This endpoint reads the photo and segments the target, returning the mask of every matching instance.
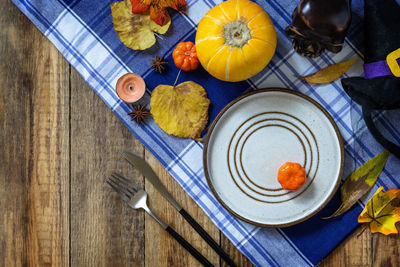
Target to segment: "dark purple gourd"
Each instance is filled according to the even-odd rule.
[[[318,57],[326,49],[332,52],[337,53],[341,51],[345,37],[351,21],[351,8],[349,0],[301,0],[299,4],[292,13],[292,22],[285,30],[286,35],[292,39],[293,49],[302,56],[311,57]]]

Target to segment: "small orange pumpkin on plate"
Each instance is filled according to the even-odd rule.
[[[278,181],[281,185],[283,189],[294,191],[298,190],[301,187],[305,184],[306,180],[306,172],[304,168],[298,163],[288,162],[284,163],[279,169],[278,174]]]

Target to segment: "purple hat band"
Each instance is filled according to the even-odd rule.
[[[381,60],[383,61],[380,61],[364,64],[364,74],[366,79],[370,79],[383,76],[392,75],[394,74],[392,72],[388,65],[386,60]],[[399,59],[398,57],[397,62],[400,66],[400,58]]]

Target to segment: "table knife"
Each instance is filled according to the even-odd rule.
[[[185,219],[196,231],[217,253],[229,266],[236,267],[235,263],[233,261],[219,245],[215,241],[195,220],[192,216],[188,214],[184,208],[178,203],[176,201],[161,182],[160,180],[154,171],[148,164],[145,160],[138,156],[132,153],[128,152],[122,152],[122,154],[127,161],[141,172],[148,180],[161,194],[165,198],[169,201],[172,205]]]

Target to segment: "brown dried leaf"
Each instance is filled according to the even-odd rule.
[[[299,77],[299,78],[304,80],[309,83],[320,84],[324,84],[329,83],[334,81],[340,77],[348,70],[350,66],[354,64],[357,59],[357,57],[354,58],[346,61],[345,61],[328,66],[312,74],[305,76]]]
[[[207,96],[206,92],[202,86],[192,81],[186,81],[174,87],[169,85],[159,85],[152,91],[150,106],[150,111],[155,121],[166,133],[183,138],[191,138],[195,139],[199,138],[208,121],[208,110],[210,102]]]

